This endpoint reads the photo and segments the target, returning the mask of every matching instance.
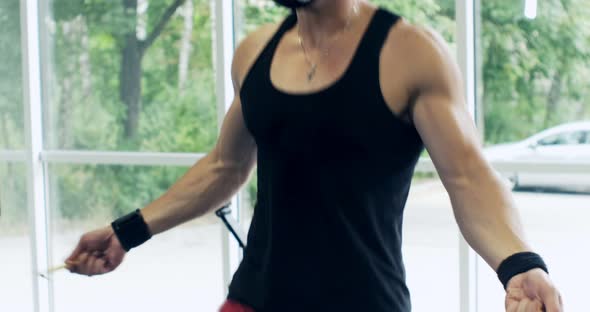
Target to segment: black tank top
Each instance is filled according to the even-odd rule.
[[[308,94],[289,94],[274,87],[270,78],[271,62],[278,44],[284,33],[296,25],[296,15],[290,15],[282,24],[254,64],[244,81],[240,94],[245,123],[256,141],[258,149],[258,194],[244,257],[229,287],[229,298],[251,306],[258,312],[363,311],[377,312],[410,311],[409,292],[405,283],[405,273],[401,252],[403,212],[415,166],[423,146],[416,129],[392,113],[385,102],[379,84],[379,61],[381,50],[389,32],[399,17],[383,9],[377,9],[344,75],[332,85],[320,91]]]

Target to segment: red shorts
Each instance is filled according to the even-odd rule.
[[[232,300],[227,300],[223,305],[220,310],[219,312],[256,312],[251,308],[249,307]]]

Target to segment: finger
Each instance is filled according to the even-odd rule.
[[[104,264],[104,270],[102,274],[108,273],[112,271],[113,271],[116,266],[112,264],[108,258],[104,258],[105,263]]]
[[[540,301],[536,300],[532,301],[530,301],[527,305],[527,312],[538,312],[542,311],[542,304]]]
[[[518,312],[528,312],[528,306],[530,305],[531,301],[527,299],[524,299],[520,301],[519,304],[517,311]]]
[[[78,267],[79,263],[80,264],[79,260],[75,261],[67,260],[65,260],[66,268],[71,273],[77,273]]]
[[[68,271],[72,272],[75,267],[75,266],[79,264],[79,262],[78,260],[74,261],[69,260],[65,260],[64,263],[65,263],[65,267]]]
[[[514,300],[510,300],[506,302],[506,312],[516,312],[519,304],[519,302]]]
[[[106,260],[103,258],[95,258],[91,264],[91,274],[94,275],[104,274],[105,272],[105,266]]]
[[[521,300],[523,301],[519,301],[519,303],[516,309],[516,312],[526,312],[526,305],[525,300]]]
[[[74,273],[82,274],[83,275],[87,274],[88,270],[88,266],[89,254],[86,252],[82,252],[78,257],[78,264],[75,265]]]
[[[86,273],[87,276],[91,276],[96,275],[98,274],[99,270],[97,270],[98,266],[98,261],[101,259],[93,255],[92,254],[89,258],[87,266],[88,270]]]
[[[545,307],[546,312],[562,312],[562,306],[560,298],[560,295],[556,289],[548,286],[540,291],[540,298]]]
[[[110,271],[108,268],[107,264],[107,260],[105,258],[101,258],[97,260],[96,265],[96,274],[104,274],[109,272]]]
[[[76,261],[79,256],[86,248],[86,243],[83,236],[82,236],[79,241],[77,245],[73,251],[70,255],[66,260],[67,261]]]

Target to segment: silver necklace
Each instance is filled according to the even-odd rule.
[[[359,5],[358,0],[355,0],[353,4],[344,27],[330,40],[330,42],[323,51],[320,52],[320,56],[316,62],[312,61],[307,52],[303,39],[301,35],[301,28],[302,27],[298,26],[298,38],[299,44],[303,52],[306,61],[309,67],[307,74],[308,83],[311,83],[315,77],[319,65],[323,57],[327,57],[334,42],[346,31],[350,29],[351,21],[352,23],[353,16],[358,16],[359,10]]]

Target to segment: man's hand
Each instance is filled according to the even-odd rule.
[[[545,272],[540,269],[534,269],[527,272],[514,276],[509,282],[507,286],[507,293],[505,302],[506,312],[537,312],[541,311],[550,312],[563,312],[563,305],[561,296]]]
[[[78,245],[66,261],[67,269],[71,272],[89,276],[103,274],[113,271],[122,261],[126,252],[124,250],[111,227],[108,226],[85,234],[81,237]]]

